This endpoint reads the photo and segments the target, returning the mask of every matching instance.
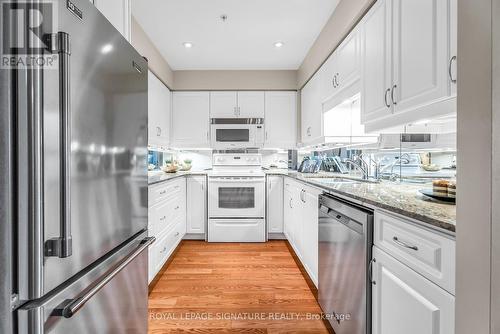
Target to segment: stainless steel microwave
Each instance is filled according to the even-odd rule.
[[[264,121],[262,118],[254,118],[242,119],[238,118],[234,119],[211,118],[211,140],[212,148],[217,149],[253,148],[263,148],[265,136]]]

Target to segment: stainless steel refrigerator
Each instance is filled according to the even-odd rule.
[[[155,240],[147,235],[147,62],[88,0],[61,0],[52,2],[52,7],[38,7],[45,18],[53,14],[57,25],[41,23],[38,33],[45,56],[54,58],[53,66],[32,68],[2,69],[1,85],[2,91],[2,141],[0,213],[7,223],[2,228],[1,253],[7,273],[0,276],[2,302],[0,306],[3,330],[19,333],[141,333],[147,332],[148,246]],[[8,292],[11,312],[6,314],[5,300]],[[14,26],[12,34],[22,34]]]

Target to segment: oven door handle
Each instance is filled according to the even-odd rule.
[[[215,184],[214,183],[220,184],[233,183],[264,183],[265,179],[265,177],[262,177],[258,178],[251,178],[231,179],[225,179],[219,178],[215,179],[211,179],[210,178],[209,183]]]

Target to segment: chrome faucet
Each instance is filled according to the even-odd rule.
[[[369,179],[369,175],[368,164],[359,156],[354,155],[356,156],[353,156],[353,159],[346,159],[344,163],[349,164],[358,169],[362,172],[362,178],[363,180],[367,180]]]

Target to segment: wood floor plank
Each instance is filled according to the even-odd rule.
[[[273,241],[265,243],[208,243],[201,241],[183,241],[167,268],[158,279],[156,284],[149,295],[149,333],[157,334],[170,333],[259,333],[267,334],[296,333],[329,333],[321,320],[310,316],[320,314],[321,310],[284,241]]]

